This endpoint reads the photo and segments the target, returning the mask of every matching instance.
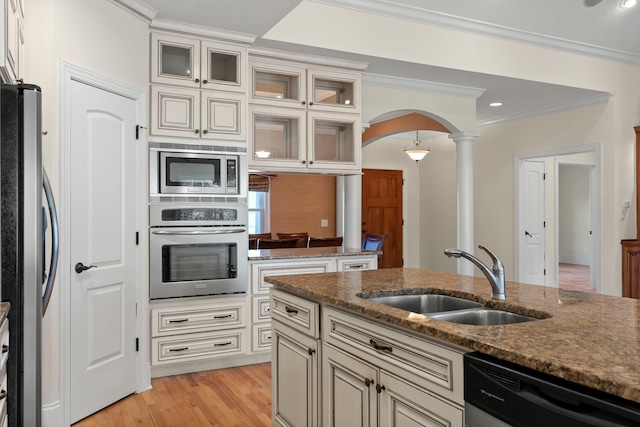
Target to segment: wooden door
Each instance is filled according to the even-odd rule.
[[[382,248],[383,253],[377,268],[403,267],[403,255],[402,250],[403,246],[402,235],[403,220],[402,203],[402,170],[385,170],[363,169],[362,186],[362,228],[363,238],[366,233],[387,236]]]
[[[136,245],[135,241],[136,207],[135,179],[136,167],[135,121],[136,117],[136,101],[83,83],[72,81],[71,86],[71,222],[71,280],[69,284],[71,295],[71,348],[70,401],[71,423],[81,419],[136,391]]]

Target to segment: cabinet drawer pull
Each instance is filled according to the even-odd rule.
[[[0,391],[0,400],[2,400],[6,398],[7,396],[7,391],[3,389],[3,390]]]
[[[219,347],[231,345],[232,343],[230,340],[229,342],[221,343],[216,343],[215,342],[214,347]]]
[[[172,352],[180,352],[184,351],[189,350],[189,347],[184,347],[180,348],[170,349],[167,351]]]
[[[214,319],[220,319],[232,317],[232,314],[225,314],[227,315],[223,315],[213,316]]]
[[[377,342],[372,339],[370,339],[369,343],[375,350],[388,352],[391,353],[393,349],[392,348],[391,346],[387,346],[378,344]]]
[[[346,268],[353,269],[360,269],[365,267],[365,265],[363,264],[357,264],[353,265],[350,265]]]
[[[271,335],[269,335],[264,338],[269,341],[271,340]]]
[[[9,348],[9,346],[7,345],[2,345],[2,352],[3,354],[8,352]]]
[[[285,311],[289,314],[291,315],[298,314],[298,310],[291,308],[287,306],[285,306]]]
[[[181,319],[169,320],[168,324],[169,323],[181,323],[188,322],[188,319],[184,318],[186,319]]]

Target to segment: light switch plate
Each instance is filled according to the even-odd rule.
[[[328,227],[328,219],[321,219],[321,227]]]

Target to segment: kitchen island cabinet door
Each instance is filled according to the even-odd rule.
[[[377,427],[377,393],[375,388],[378,378],[378,369],[349,354],[339,350],[329,345],[323,345],[323,362],[322,369],[323,381],[322,385],[323,399],[323,425],[329,427],[351,426],[356,427]]]
[[[435,395],[420,387],[406,381],[381,369],[380,374],[379,419],[381,425],[392,427],[405,427],[458,426],[462,426],[464,419],[463,410],[440,399]]]
[[[294,330],[276,321],[272,321],[272,420],[274,426],[291,427],[313,427],[321,425],[319,421],[319,350],[318,341]]]

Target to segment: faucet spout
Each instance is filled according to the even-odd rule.
[[[469,260],[480,269],[490,283],[492,290],[492,298],[499,300],[506,300],[505,288],[504,269],[503,263],[500,260],[496,255],[483,245],[478,245],[478,247],[488,253],[492,260],[493,264],[491,269],[481,261],[470,253],[457,249],[445,249],[444,254],[451,258],[463,258]]]

